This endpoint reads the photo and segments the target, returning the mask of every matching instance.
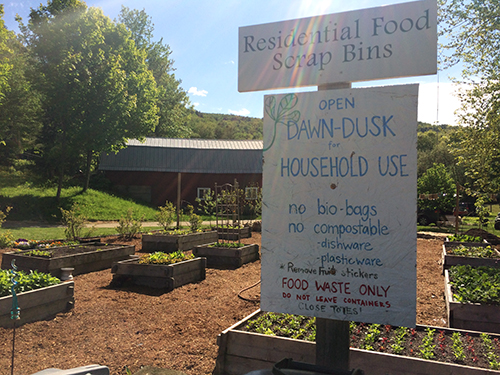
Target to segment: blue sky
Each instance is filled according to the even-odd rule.
[[[239,27],[374,7],[405,2],[404,0],[360,0],[349,2],[337,0],[143,0],[87,0],[87,5],[101,8],[108,17],[115,19],[120,11],[122,5],[134,9],[144,10],[152,18],[155,28],[154,35],[156,40],[161,38],[171,47],[176,77],[182,81],[181,85],[189,94],[191,101],[200,112],[234,114],[261,118],[263,114],[263,95],[271,93],[280,93],[284,90],[264,91],[240,94],[237,89],[238,57],[238,31]],[[420,83],[418,120],[423,122],[456,124],[453,112],[458,106],[458,102],[453,93],[455,89],[448,79],[449,76],[460,76],[458,71],[444,71],[436,75],[360,83],[356,83],[353,87],[408,83]],[[15,15],[20,14],[26,24],[30,8],[39,6],[41,0],[16,0],[4,2],[5,21],[8,28],[17,32],[17,24],[14,19]],[[317,89],[313,87],[297,89],[296,91],[309,91]]]

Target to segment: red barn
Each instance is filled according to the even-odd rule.
[[[233,184],[236,178],[240,188],[246,190],[247,195],[252,195],[252,190],[262,186],[262,168],[263,142],[259,140],[214,140],[147,138],[144,144],[136,140],[131,140],[127,143],[127,147],[114,154],[102,155],[100,159],[99,170],[104,171],[106,176],[112,183],[116,189],[126,194],[158,206],[164,205],[166,200],[175,204],[178,200],[178,191],[182,205],[189,203],[194,205],[196,197],[202,198],[207,189],[214,190],[215,184],[220,185],[227,183]]]

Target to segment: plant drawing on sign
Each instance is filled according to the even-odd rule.
[[[265,98],[265,111],[274,122],[273,131],[273,136],[271,141],[269,145],[264,147],[263,151],[269,150],[273,145],[276,138],[277,130],[277,125],[281,123],[282,124],[288,127],[290,122],[298,122],[301,115],[299,110],[291,111],[296,105],[298,101],[298,98],[296,94],[289,94],[282,97],[278,106],[276,104],[276,97],[272,96]]]

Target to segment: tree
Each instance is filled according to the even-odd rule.
[[[3,4],[0,4],[0,104],[8,87],[8,83],[7,82],[9,73],[12,68],[12,65],[10,61],[11,50],[8,46],[8,41],[13,37],[13,33],[6,29],[5,24],[3,19],[4,11]]]
[[[144,9],[140,11],[136,10],[131,10],[123,5],[118,19],[131,33],[137,47],[146,52],[146,60],[149,70],[153,73],[158,89],[159,124],[150,135],[160,137],[167,137],[174,138],[189,137],[191,133],[191,129],[187,126],[190,116],[190,102],[187,94],[180,85],[181,81],[176,79],[173,66],[174,62],[170,57],[171,53],[169,45],[163,44],[163,38],[155,42],[153,38],[154,25],[152,24],[151,19],[146,13]]]
[[[85,175],[84,192],[88,187],[91,168],[96,156],[101,153],[115,151],[124,146],[129,138],[142,139],[156,127],[158,120],[156,103],[157,91],[154,79],[145,62],[145,53],[136,47],[129,33],[123,25],[116,25],[97,8],[87,8],[84,2],[77,0],[53,0],[31,12],[28,26],[21,25],[26,43],[31,50],[42,78],[38,83],[40,91],[44,94],[44,112],[42,138],[43,143],[42,154],[45,163],[57,167],[59,176],[57,198],[59,198],[65,170],[69,162],[73,165],[78,160],[84,159]]]
[[[434,164],[433,167],[428,169],[417,181],[417,189],[419,196],[424,195],[427,199],[418,199],[418,205],[419,209],[436,211],[443,213],[451,211],[455,205],[454,196],[456,188],[452,178],[443,164]]]
[[[3,93],[3,98],[0,102],[0,140],[3,145],[0,145],[0,163],[6,165],[11,165],[14,160],[19,158],[25,151],[36,147],[36,141],[41,129],[41,95],[33,86],[32,82],[36,74],[26,49],[15,37],[13,33],[6,43],[11,53],[9,59],[11,67],[6,79],[6,88]]]
[[[462,91],[460,95],[462,109],[459,120],[462,125],[468,125],[461,132],[461,140],[454,153],[459,160],[460,165],[464,167],[469,181],[468,186],[470,192],[497,192],[500,185],[500,151],[498,147],[498,142],[500,138],[500,38],[497,33],[500,26],[500,3],[495,0],[441,0],[439,20],[441,29],[441,34],[446,36],[447,43],[442,45],[443,67],[449,67],[461,61],[464,65],[462,72],[462,80],[470,85],[470,89]]]
[[[462,74],[463,78],[469,79],[485,77],[498,77],[500,58],[500,38],[498,38],[498,30],[500,26],[500,3],[496,0],[439,0],[439,11],[438,20],[440,28],[440,36],[445,36],[447,42],[441,45],[442,67],[447,68],[460,62],[464,64]]]

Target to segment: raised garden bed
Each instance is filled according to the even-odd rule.
[[[245,238],[250,238],[251,236],[251,228],[249,227],[234,228],[226,227],[219,227],[214,229],[217,230],[219,240],[220,239],[234,241]]]
[[[461,234],[457,235],[453,235],[445,238],[445,243],[447,243],[453,245],[475,246],[479,244],[489,244],[486,240],[479,236],[465,234],[459,235]]]
[[[442,262],[443,270],[448,269],[452,266],[459,265],[465,265],[467,264],[475,267],[484,266],[498,268],[500,268],[500,252],[486,243],[477,243],[473,245],[464,245],[460,243],[453,243],[445,242],[443,245]],[[459,254],[465,254],[463,255],[457,255]]]
[[[17,251],[10,251],[3,254],[2,259],[2,269],[10,269],[11,261],[14,259],[19,270],[27,271],[34,270],[54,275],[53,276],[60,277],[62,273],[60,268],[74,268],[73,275],[93,272],[111,267],[114,262],[129,258],[129,256],[135,254],[135,246],[108,244],[96,242],[69,246],[47,248],[42,250],[50,255],[50,257],[40,256],[29,256],[31,250]]]
[[[445,270],[445,297],[449,327],[473,330],[478,331],[500,333],[500,308],[499,304],[468,302],[462,302],[458,301],[452,290],[452,286],[450,282],[450,270]],[[474,289],[473,285],[464,285],[464,287]],[[490,285],[485,287],[493,289],[495,285]],[[459,267],[469,267],[467,266],[454,266],[454,268]]]
[[[214,375],[241,375],[253,370],[264,369],[271,369],[273,364],[284,358],[292,358],[297,361],[309,363],[315,363],[316,343],[309,341],[292,339],[244,331],[248,321],[260,314],[260,309],[221,333],[218,337],[217,341],[219,349]],[[441,374],[470,375],[500,374],[500,371],[463,365],[455,363],[447,363],[405,356],[358,349],[351,347],[350,352],[350,368],[358,368],[364,370],[366,374],[379,375],[393,374],[404,375]],[[417,330],[424,331],[430,328],[440,332],[444,332],[448,335],[453,335],[457,330],[433,327],[417,326]],[[479,340],[479,333],[470,331],[460,331],[460,335],[473,337],[473,340]],[[492,335],[491,337],[498,340],[499,336]]]
[[[193,254],[196,256],[205,257],[207,260],[207,266],[211,267],[224,266],[236,267],[236,268],[240,267],[244,264],[252,262],[260,259],[259,246],[256,244],[245,245],[238,248],[230,248],[222,246],[213,246],[217,243],[211,243],[213,244],[208,244],[197,246],[193,249]]]
[[[131,282],[132,284],[145,286],[170,291],[185,284],[197,282],[204,280],[206,276],[206,258],[196,258],[181,262],[167,265],[155,264],[140,264],[138,258],[132,258],[132,259],[121,261],[114,264],[112,268],[113,278],[113,284],[120,285],[126,282]]]
[[[16,320],[16,326],[23,324],[48,318],[60,312],[66,311],[74,307],[74,281],[69,281],[64,283],[17,294],[18,304],[21,309],[20,320]],[[0,327],[13,327],[13,321],[11,318],[12,300],[12,296],[0,297]]]
[[[209,243],[216,242],[218,238],[217,231],[209,231],[207,232],[202,232],[183,234],[167,234],[163,233],[145,234],[142,235],[142,251],[147,252],[155,252],[159,251],[164,252],[186,251],[191,250],[196,246]]]

